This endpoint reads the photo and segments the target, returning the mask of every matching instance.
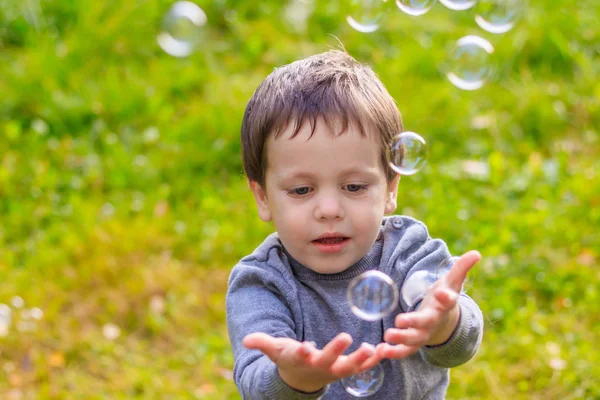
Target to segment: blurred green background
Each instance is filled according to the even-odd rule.
[[[600,1],[532,0],[515,29],[503,35],[491,35],[476,27],[473,10],[453,12],[438,4],[423,17],[408,17],[390,1],[381,30],[367,34],[353,31],[348,25],[343,1],[197,1],[209,17],[198,51],[188,58],[171,58],[156,45],[156,36],[171,1],[0,0],[0,303],[13,310],[11,326],[0,331],[0,399],[239,399],[232,377],[233,360],[227,337],[224,301],[229,271],[237,260],[252,251],[273,228],[259,220],[242,173],[239,133],[244,107],[256,87],[274,67],[342,45],[358,59],[371,65],[397,101],[407,129],[420,133],[429,142],[429,164],[420,173],[400,181],[398,212],[423,220],[434,237],[444,238],[455,255],[476,248],[485,256],[472,275],[472,294],[487,318],[483,345],[474,360],[453,370],[447,399],[600,399],[600,272],[600,178]],[[448,44],[465,34],[481,34],[495,46],[496,78],[479,91],[465,92],[453,87],[439,71]],[[42,320],[32,322],[32,307],[44,311]]]

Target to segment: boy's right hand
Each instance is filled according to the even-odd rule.
[[[264,333],[254,333],[246,336],[242,342],[246,348],[259,350],[272,360],[278,367],[279,374],[286,384],[294,389],[305,392],[316,392],[326,385],[342,378],[357,374],[373,367],[380,361],[374,346],[364,343],[354,352],[348,355],[342,355],[352,342],[351,336],[346,333],[340,333],[325,346],[322,350],[318,350],[311,342],[301,342],[288,338],[275,338]]]

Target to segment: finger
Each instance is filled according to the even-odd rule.
[[[373,345],[366,343],[362,343],[360,347],[356,351],[345,357],[338,357],[338,360],[332,365],[331,370],[332,373],[337,376],[347,376],[355,374],[359,372],[362,364],[375,354],[375,348]]]
[[[259,350],[269,357],[271,360],[275,361],[279,358],[282,348],[280,345],[278,346],[276,339],[264,333],[259,332],[247,335],[243,340],[242,344],[249,349],[255,349]]]
[[[360,365],[359,372],[363,372],[368,370],[372,368],[381,361],[382,358],[377,351],[377,349],[376,348],[374,354],[365,361]]]
[[[302,360],[306,360],[310,357],[314,350],[316,350],[314,346],[311,342],[304,342],[297,348],[296,353],[297,357],[301,359]]]
[[[318,357],[314,361],[313,365],[322,368],[329,368],[338,358],[348,348],[352,342],[352,339],[350,335],[346,333],[340,333],[325,346]]]
[[[396,345],[421,346],[425,344],[430,338],[429,332],[425,330],[415,329],[400,329],[390,328],[385,331],[384,336],[384,340],[389,343]]]
[[[419,347],[415,346],[402,345],[402,344],[393,346],[386,343],[383,343],[378,346],[377,351],[381,358],[399,359],[408,357],[418,351]]]
[[[368,343],[362,343],[360,347],[356,351],[352,353],[348,356],[348,363],[355,364],[359,366],[375,354],[375,346]]]
[[[459,293],[469,271],[481,258],[481,254],[475,250],[471,250],[460,257],[454,264],[444,278],[447,285],[451,288]]]
[[[440,307],[437,308],[441,311],[447,311],[453,308],[457,304],[458,298],[458,293],[454,291],[447,288],[440,288],[435,290],[433,294],[435,298],[438,302]]]
[[[272,343],[274,338],[267,334],[260,332],[256,332],[258,333],[253,333],[248,335],[244,337],[242,343],[246,348],[253,349],[257,349],[261,350],[266,347],[271,343]]]
[[[275,338],[267,334],[259,332],[247,335],[243,340],[242,344],[249,349],[255,349],[259,350],[272,360],[273,362],[277,363],[282,353],[287,349],[295,353],[298,347],[302,344],[292,338]]]
[[[406,313],[397,315],[395,319],[395,327],[401,329],[415,328],[416,329],[427,329],[433,326],[439,317],[439,312],[435,309],[427,307],[414,312]]]

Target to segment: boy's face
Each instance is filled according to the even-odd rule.
[[[260,218],[264,221],[273,221],[280,239],[290,255],[305,266],[318,273],[329,274],[341,272],[365,256],[378,236],[383,216],[395,211],[399,175],[388,185],[380,154],[380,146],[376,138],[362,136],[358,130],[350,126],[347,132],[336,137],[331,134],[323,121],[319,119],[314,134],[310,139],[310,124],[305,123],[296,137],[290,139],[292,131],[290,127],[277,138],[270,137],[266,142],[267,164],[264,189],[256,182],[249,182],[257,203]]]

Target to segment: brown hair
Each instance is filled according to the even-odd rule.
[[[268,137],[272,134],[276,137],[292,123],[294,127],[292,138],[297,134],[305,122],[309,122],[313,135],[318,118],[322,118],[331,132],[335,134],[334,126],[339,128],[337,135],[344,133],[350,124],[356,126],[364,137],[371,131],[380,137],[382,161],[389,182],[396,174],[389,166],[389,157],[387,149],[394,135],[402,131],[401,117],[395,102],[375,73],[367,66],[360,63],[347,53],[339,50],[332,50],[327,52],[311,56],[276,69],[259,85],[246,107],[241,130],[242,153],[244,169],[249,180],[255,181],[264,186],[265,174],[267,162],[264,149]]]

